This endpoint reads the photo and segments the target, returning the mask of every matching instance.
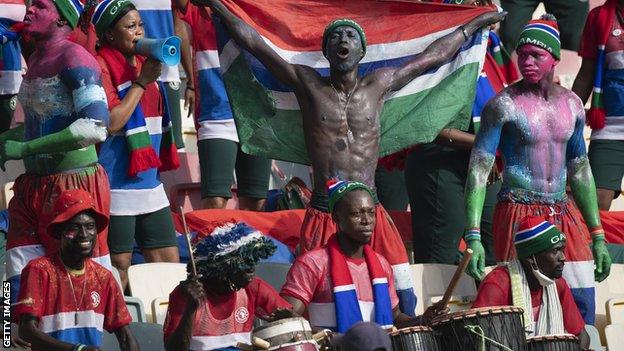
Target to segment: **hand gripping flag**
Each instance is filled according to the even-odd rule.
[[[237,16],[256,29],[267,43],[287,62],[311,66],[322,75],[329,76],[329,64],[322,54],[321,47],[323,30],[328,23],[338,18],[350,18],[362,25],[367,37],[367,51],[359,67],[360,77],[381,67],[399,67],[412,59],[436,39],[447,34],[481,14],[492,9],[395,0],[389,1],[362,0],[356,2],[303,0],[299,1],[277,0],[223,0],[224,4]],[[292,89],[279,82],[261,63],[234,43],[216,18],[220,65],[243,151],[250,154],[305,164],[310,164],[304,142],[301,112]],[[400,90],[387,95],[381,115],[380,157],[416,144],[432,141],[443,127],[467,129],[469,122],[477,77],[484,58],[487,41],[487,31],[479,31],[465,43],[449,63],[428,71]]]

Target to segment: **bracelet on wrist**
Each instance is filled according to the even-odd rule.
[[[132,84],[135,85],[139,86],[141,88],[145,91],[146,90],[146,86],[138,81],[133,81]]]
[[[88,345],[82,344],[75,344],[73,351],[80,351],[84,350],[87,346]]]
[[[468,242],[472,240],[481,240],[480,229],[481,228],[472,228],[467,230],[465,236],[464,234],[464,239],[467,243]]]
[[[590,235],[590,236],[592,239],[592,241],[601,240],[605,240],[605,234],[604,230],[600,224],[599,226],[593,227],[589,229]]]

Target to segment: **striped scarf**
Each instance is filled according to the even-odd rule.
[[[517,307],[521,307],[524,311],[524,321],[527,337],[557,334],[564,334],[563,315],[562,308],[557,291],[556,283],[542,288],[542,300],[537,321],[534,320],[531,294],[526,276],[519,260],[515,259],[508,263],[507,267],[510,275],[512,294],[512,304]]]
[[[159,81],[159,91],[163,99],[164,104],[162,120],[162,135],[159,155],[152,146],[152,141],[146,126],[145,116],[140,105],[136,107],[123,129],[126,137],[129,152],[128,177],[136,177],[139,172],[158,167],[159,171],[167,171],[179,167],[179,161],[176,148],[173,140],[166,91]],[[123,99],[129,90],[135,77],[134,68],[128,64],[126,58],[118,51],[106,45],[98,51],[98,55],[102,57],[108,66],[112,82],[117,89],[119,98]]]
[[[337,238],[336,234],[329,239],[327,245],[329,254],[330,276],[332,281],[336,319],[336,331],[340,333],[345,333],[352,325],[363,320],[359,304],[357,295],[345,256],[340,247]],[[364,255],[371,279],[373,291],[375,308],[374,311],[375,322],[383,328],[390,328],[393,324],[393,316],[389,292],[388,278],[376,254],[369,245],[364,245]]]
[[[606,113],[604,109],[602,91],[604,71],[605,69],[605,47],[611,31],[611,27],[614,19],[618,0],[607,0],[605,4],[599,8],[597,21],[595,22],[598,27],[596,31],[597,52],[591,103],[591,107],[587,114],[587,124],[593,129],[602,129],[605,125]]]

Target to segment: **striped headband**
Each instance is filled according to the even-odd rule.
[[[553,15],[546,14],[539,19],[530,21],[523,29],[518,40],[517,47],[527,44],[538,46],[548,51],[555,59],[559,60],[561,45],[560,36],[556,20]]]
[[[522,220],[516,233],[514,239],[514,244],[519,258],[525,258],[549,249],[561,242],[566,240],[565,235],[560,231],[551,223],[539,217],[529,216]]]
[[[110,26],[113,22],[126,7],[136,8],[134,4],[129,0],[104,0],[97,5],[92,18],[92,22],[95,26],[96,34],[101,38],[104,33]]]
[[[82,3],[78,0],[53,0],[56,7],[59,13],[68,23],[72,29],[76,28],[80,17],[84,9]]]

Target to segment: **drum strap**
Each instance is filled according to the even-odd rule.
[[[523,308],[525,327],[529,336],[534,336],[556,334],[564,334],[563,315],[562,309],[557,291],[556,284],[552,284],[542,288],[542,299],[537,322],[533,318],[532,300],[527,278],[519,260],[516,259],[509,262],[507,266],[510,275],[512,296],[512,302],[514,306]]]

